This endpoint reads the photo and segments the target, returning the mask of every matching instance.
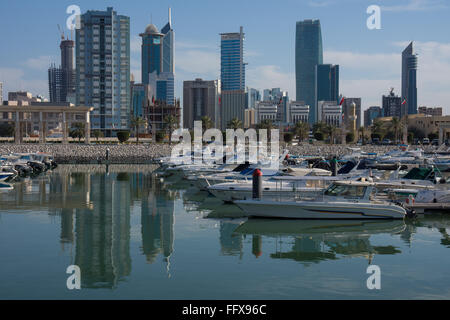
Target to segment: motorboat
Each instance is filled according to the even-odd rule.
[[[234,203],[245,212],[247,216],[271,218],[302,219],[403,219],[407,213],[404,207],[394,203],[383,201],[375,200],[372,194],[375,190],[375,183],[366,181],[335,181],[325,191],[322,196],[312,201],[280,201],[260,199],[246,200],[237,200]]]

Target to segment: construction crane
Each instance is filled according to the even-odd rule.
[[[61,40],[64,41],[65,39],[65,37],[64,32],[59,24],[57,25],[58,27],[59,32],[61,35]]]

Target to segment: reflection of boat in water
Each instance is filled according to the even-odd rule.
[[[316,263],[326,260],[335,260],[345,257],[363,257],[368,259],[370,264],[374,254],[396,254],[402,252],[392,245],[374,246],[370,243],[370,236],[387,233],[392,234],[401,233],[407,227],[403,221],[395,220],[376,220],[364,221],[290,220],[250,219],[238,227],[234,232],[244,236],[251,235],[253,239],[252,253],[258,258],[262,253],[263,237],[276,238],[276,248],[274,253],[270,253],[270,257],[274,259],[290,259],[304,263]]]
[[[0,182],[0,192],[13,190],[14,189],[13,185],[12,185],[8,183]]]
[[[324,237],[335,235],[343,236],[346,235],[363,235],[379,233],[395,233],[402,232],[405,228],[405,223],[401,220],[350,220],[346,221],[330,220],[288,220],[266,219],[249,219],[238,227],[235,231],[237,233],[269,236],[290,235],[294,236],[299,235],[317,235]]]

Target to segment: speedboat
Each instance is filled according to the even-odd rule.
[[[336,181],[329,186],[323,194],[323,196],[318,198],[313,201],[280,201],[260,199],[246,200],[241,200],[235,201],[235,204],[249,216],[271,218],[302,219],[403,219],[407,213],[405,209],[401,206],[390,202],[373,200],[371,196],[375,189],[375,185],[373,182],[359,181]]]

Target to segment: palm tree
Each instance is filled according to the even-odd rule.
[[[94,137],[97,139],[97,143],[99,142],[99,138],[104,136],[102,131],[98,130],[94,130],[93,133]]]
[[[171,115],[167,115],[164,119],[164,125],[169,134],[169,145],[171,145],[172,134],[173,130],[177,128],[178,126],[178,122],[175,116]]]
[[[202,125],[202,129],[203,133],[207,130],[213,127],[213,122],[209,116],[203,116],[202,118],[201,116]]]
[[[395,143],[397,143],[398,139],[399,132],[400,132],[403,126],[403,125],[399,118],[395,117],[393,117],[393,118],[390,125],[390,131],[391,129],[394,133]]]
[[[325,128],[325,133],[329,136],[330,140],[330,144],[334,144],[334,139],[336,134],[338,130],[337,130],[336,126],[331,125],[327,125]]]
[[[299,142],[299,143],[306,139],[308,137],[310,128],[309,125],[309,123],[305,122],[297,122],[295,125],[294,131],[297,136],[298,136]]]
[[[383,125],[384,125],[382,121],[378,119],[375,119],[372,124],[372,130],[371,128],[372,134],[376,134],[379,135],[380,139],[382,139],[384,135],[384,130]]]
[[[228,124],[228,127],[231,129],[236,130],[242,128],[242,121],[237,118],[233,118]]]
[[[275,128],[276,128],[273,124],[272,120],[268,119],[264,119],[266,120],[262,120],[257,126],[257,128],[258,130],[263,129],[267,130],[268,134],[268,140],[271,140],[271,130]]]
[[[140,127],[145,126],[145,125],[147,122],[146,120],[141,117],[132,117],[131,120],[131,127],[135,129],[136,143],[137,144],[139,144],[139,131]]]

